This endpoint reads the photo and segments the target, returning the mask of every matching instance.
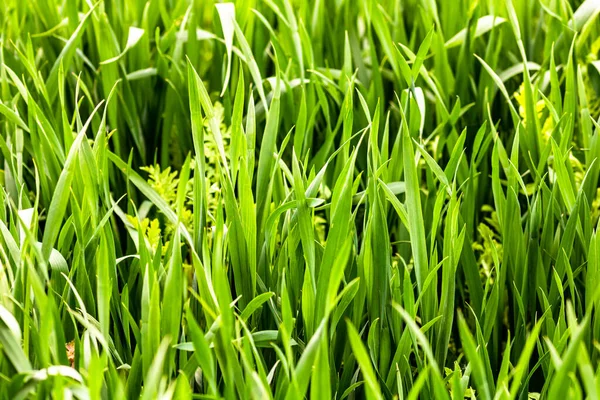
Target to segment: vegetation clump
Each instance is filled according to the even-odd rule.
[[[0,399],[417,399],[596,399],[600,390],[600,298],[600,2],[596,0],[240,0],[234,2],[178,0],[2,0],[0,10]]]

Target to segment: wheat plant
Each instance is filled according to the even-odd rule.
[[[0,4],[0,399],[9,399],[447,399],[597,399],[600,392],[600,190],[600,1],[592,0],[190,0],[2,0]]]

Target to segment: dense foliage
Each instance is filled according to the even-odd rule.
[[[600,385],[600,236],[597,229],[600,212],[600,0],[239,0],[232,4],[206,0],[1,0],[0,13],[0,399],[51,398],[109,399],[138,398],[417,399],[599,398]]]

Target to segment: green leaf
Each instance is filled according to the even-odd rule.
[[[367,389],[367,399],[383,399],[377,378],[366,349],[362,341],[360,336],[350,321],[347,321],[348,335],[351,347],[355,357],[360,367],[362,375],[363,375]]]
[[[471,35],[471,40],[481,36],[493,29],[503,24],[506,20],[504,18],[492,15],[486,15],[479,18],[476,23],[476,28],[474,34]],[[467,37],[467,28],[464,28],[455,35],[445,43],[445,48],[451,48],[456,47],[462,45]]]

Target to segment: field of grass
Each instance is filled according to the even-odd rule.
[[[600,119],[600,0],[239,0],[232,3],[202,0],[0,0],[0,399],[414,399],[598,399],[600,392]]]

